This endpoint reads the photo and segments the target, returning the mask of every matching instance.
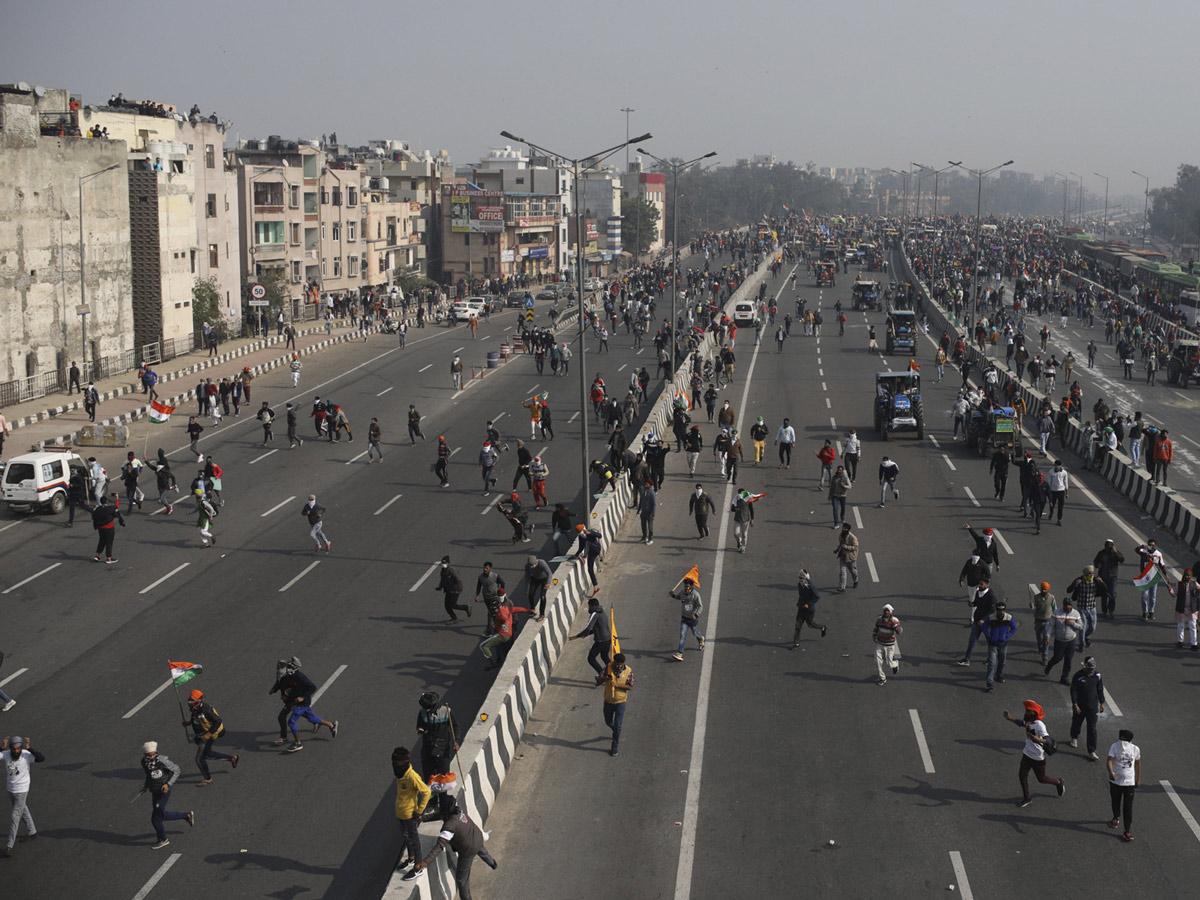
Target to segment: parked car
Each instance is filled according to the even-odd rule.
[[[3,501],[14,511],[32,511],[47,509],[53,513],[61,513],[67,506],[71,470],[80,469],[87,473],[87,463],[70,448],[62,447],[15,456],[9,460],[5,466],[2,478]]]
[[[513,291],[508,293],[504,305],[509,308],[524,308],[526,292],[520,291]]]

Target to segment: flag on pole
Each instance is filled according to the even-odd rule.
[[[620,647],[617,630],[615,624],[615,611],[610,609],[611,650],[611,655],[614,656],[621,652]]]
[[[748,503],[752,503],[767,496],[766,492],[760,493],[751,493],[747,491],[743,491],[739,494],[741,498],[746,500]]]
[[[689,579],[695,584],[696,588],[701,586],[698,569],[697,565],[693,565],[689,571],[685,574],[684,579]]]
[[[200,674],[203,670],[202,665],[189,662],[180,662],[168,661],[171,671],[172,680],[175,685],[181,685],[189,681]]]
[[[675,403],[689,411],[693,408],[688,393],[677,387],[675,390],[674,397]]]
[[[166,424],[174,410],[175,406],[165,404],[156,400],[151,402],[151,406],[149,414],[149,419],[152,424]]]
[[[1162,581],[1162,575],[1158,565],[1155,561],[1151,560],[1139,576],[1134,581],[1134,585],[1141,590],[1145,591]]]

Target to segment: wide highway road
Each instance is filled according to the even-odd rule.
[[[1153,523],[1093,475],[1072,486],[1062,527],[1048,524],[1039,536],[1019,512],[1015,470],[1003,502],[995,500],[988,464],[953,440],[950,412],[959,377],[937,383],[929,340],[921,348],[928,427],[924,441],[903,432],[884,443],[872,429],[873,372],[907,367],[907,359],[869,353],[866,326],[874,323],[882,340],[884,312],[850,313],[846,335],[839,338],[832,304],[848,300],[853,272],[821,291],[802,273],[800,294],[824,310],[821,338],[792,334],[779,354],[768,333],[759,349],[739,336],[737,381],[728,390],[744,437],[757,415],[774,431],[786,415],[798,428],[792,468],[781,470],[771,442],[764,463],[740,468],[737,488],[762,493],[746,554],[736,552],[729,509],[733,494],[706,453],[694,478],[672,453],[651,546],[642,544],[636,517],[610,551],[600,598],[615,610],[618,633],[634,673],[619,756],[610,757],[601,696],[585,658],[590,638],[570,644],[534,714],[488,827],[500,870],[475,878],[479,896],[526,897],[532,878],[547,897],[723,898],[776,896],[1001,898],[1042,891],[1170,898],[1191,896],[1200,804],[1191,755],[1195,725],[1190,696],[1200,674],[1200,655],[1176,648],[1173,601],[1161,591],[1156,622],[1139,616],[1134,547]],[[1099,763],[1067,745],[1071,714],[1068,690],[1038,664],[1027,585],[1047,580],[1058,597],[1109,537],[1124,554],[1116,619],[1101,621],[1092,646],[1110,701],[1099,723]],[[995,528],[1002,553],[995,587],[1019,623],[1004,683],[984,693],[985,646],[977,647],[970,667],[959,667],[968,637],[968,607],[957,577],[973,546],[963,525]],[[837,442],[856,427],[864,447],[847,514],[861,546],[859,586],[837,594],[836,536],[815,453],[827,437]],[[1065,797],[1034,782],[1032,806],[1016,806],[1023,733],[1001,717],[1005,709],[1020,717],[1024,699],[1039,701],[1061,750],[1049,763],[1049,773],[1066,779]],[[1132,845],[1111,828],[1104,756],[1120,728],[1132,729],[1144,755]],[[680,605],[666,594],[694,564],[701,572],[705,650],[689,637],[682,663],[675,660]],[[893,605],[904,627],[899,672],[878,685],[871,629],[885,602]],[[799,568],[811,571],[827,636],[804,629],[799,650],[791,649]],[[699,481],[719,506],[708,538],[700,538],[687,510],[688,493]],[[878,466],[883,453],[898,461],[900,497],[879,508]],[[1173,563],[1191,565],[1192,555],[1166,532],[1152,530]],[[795,298],[782,277],[767,283],[788,311]],[[699,415],[707,442],[716,433]]]
[[[548,511],[533,512],[533,543],[512,544],[512,529],[493,505],[512,486],[518,437],[549,463],[548,498],[581,510],[578,346],[568,378],[536,373],[533,357],[523,356],[454,392],[449,369],[454,354],[478,368],[510,335],[524,311],[506,310],[482,324],[474,341],[465,325],[410,330],[406,349],[382,335],[308,356],[297,389],[282,366],[256,379],[245,413],[205,432],[200,447],[225,469],[216,547],[202,550],[193,503],[183,498],[169,517],[156,508],[153,472],[143,476],[145,509],[129,512],[116,537],[116,565],[92,562],[96,537],[84,512],[69,530],[62,515],[1,520],[4,690],[19,701],[3,718],[4,734],[28,736],[47,761],[35,767],[29,801],[41,838],[18,844],[3,866],[8,892],[27,897],[379,897],[399,847],[390,756],[394,745],[416,746],[417,699],[426,689],[442,692],[468,724],[491,683],[477,648],[485,624],[482,604],[468,623],[447,626],[434,565],[447,553],[463,578],[469,603],[483,561],[492,560],[519,604],[524,599],[523,566],[527,553],[552,557]],[[279,697],[269,695],[277,660],[294,655],[320,689],[315,711],[340,723],[339,735],[305,735],[303,752],[288,754],[274,744]],[[198,662],[204,673],[180,691],[200,688],[228,726],[216,749],[241,756],[237,770],[216,761],[212,785],[202,787],[166,661]],[[196,826],[168,823],[169,847],[151,852],[150,799],[140,796],[142,744],[149,739],[184,769],[168,808],[196,811]],[[136,423],[130,445],[141,456],[165,448],[183,490],[198,471],[184,432],[190,408],[183,404],[165,427]],[[588,347],[588,382],[598,371],[622,397],[632,371],[655,368],[653,344],[634,350],[631,337],[618,334],[599,358]],[[355,441],[317,441],[308,414],[315,396],[331,398],[347,410]],[[511,447],[497,466],[498,486],[485,499],[477,459],[490,418]],[[529,419],[521,401],[548,390],[556,438],[529,441]],[[300,509],[311,493],[324,505],[332,552],[316,554]],[[439,433],[453,447],[449,488],[441,489],[433,472]],[[276,410],[275,442],[264,448],[260,425],[249,416],[264,399]],[[374,415],[383,426],[384,462],[367,464],[367,425]],[[284,402],[299,405],[303,447],[287,449]],[[422,412],[426,441],[410,446],[405,429],[409,403]],[[114,478],[126,451],[95,451]],[[594,456],[604,448],[588,411]],[[548,303],[537,304],[537,323],[547,322]],[[575,340],[573,325],[559,339]]]

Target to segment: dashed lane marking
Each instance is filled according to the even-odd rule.
[[[428,364],[424,367],[418,370],[419,373],[422,373],[426,371],[431,368],[432,368],[433,364],[431,363],[432,364]]]
[[[165,876],[170,869],[181,857],[182,853],[174,853],[168,858],[134,896],[132,900],[144,900],[161,879]]]
[[[831,428],[835,430],[837,429],[836,418],[831,416],[830,419]]]
[[[1179,797],[1175,789],[1168,780],[1160,780],[1160,785],[1195,837],[1200,841],[1200,826]]]
[[[873,558],[872,553],[868,552],[865,555],[872,581],[877,583],[880,581]]]
[[[974,900],[972,891],[969,884],[960,851],[950,851],[949,853],[955,877],[962,900]]]
[[[389,386],[382,391],[376,394],[377,397],[380,397],[394,389],[394,386]]]
[[[269,451],[250,461],[249,461],[248,465],[252,465],[268,457],[273,454],[278,452],[278,448]]]
[[[313,706],[332,685],[335,680],[348,668],[348,665],[344,664],[337,668],[334,672],[318,689],[313,695],[308,706]]]
[[[1013,551],[1008,543],[998,529],[993,529],[993,534],[997,541],[1009,555],[1013,555]]]
[[[926,774],[935,774],[935,769],[917,709],[909,709],[910,718],[924,767]]]
[[[59,567],[63,564],[61,562],[53,564],[13,585],[1,593],[6,595],[31,582],[45,574]]]
[[[123,719],[128,719],[132,717],[162,692],[172,685],[172,679],[168,679],[164,682],[130,710],[122,716]]]
[[[0,687],[3,687],[13,681],[18,677],[28,671],[28,667],[24,667],[17,670],[2,680],[0,680]]]
[[[861,531],[864,527],[859,509],[857,505],[852,507],[852,513],[855,520],[856,528]]]
[[[827,397],[825,400],[827,408],[827,409],[831,408],[831,399]]]
[[[494,505],[501,499],[502,493],[497,493],[497,496],[490,501],[481,512],[481,516],[486,516],[491,510]]]
[[[971,501],[975,507],[979,507],[981,504],[975,496],[969,486],[964,486],[964,490],[968,497]]]
[[[181,571],[191,564],[185,562],[139,591],[140,596],[146,594]]]
[[[928,435],[929,441],[933,444],[935,448],[940,449],[940,444],[936,438],[932,435]]]
[[[319,565],[322,560],[316,560],[311,563],[282,587],[277,592],[285,592],[288,590]]]
[[[293,495],[260,515],[260,517],[266,517],[282,508],[296,499],[297,498]]]
[[[28,520],[24,519],[19,519],[11,523],[0,528],[0,532],[8,531],[7,530],[21,524]]]
[[[956,467],[947,454],[943,453],[943,457],[945,461],[948,466],[952,471],[957,471]]]
[[[369,453],[369,449],[365,450],[356,456],[346,462],[345,465],[350,465],[357,461]]]
[[[393,504],[403,496],[401,495],[397,495],[388,501],[379,509],[373,513],[374,516],[378,516],[388,509]]]
[[[410,588],[408,592],[416,592],[421,586],[439,567],[441,563],[433,563],[426,571]]]

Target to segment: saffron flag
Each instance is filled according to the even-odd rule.
[[[610,609],[611,650],[611,655],[614,656],[621,652],[620,647],[617,630],[615,624],[615,611]]]
[[[166,424],[174,410],[175,406],[165,404],[156,400],[151,402],[149,415],[149,419],[152,424]]]
[[[189,681],[201,673],[203,669],[202,665],[189,662],[180,662],[168,661],[171,671],[172,680],[175,685],[181,685]]]
[[[687,392],[677,387],[674,394],[674,399],[676,404],[690,411],[693,408]]]
[[[1142,572],[1134,581],[1134,585],[1142,590],[1147,590],[1162,581],[1162,574],[1156,562],[1150,561]]]
[[[697,566],[693,565],[683,578],[692,580],[696,587],[700,587],[701,585]]]

